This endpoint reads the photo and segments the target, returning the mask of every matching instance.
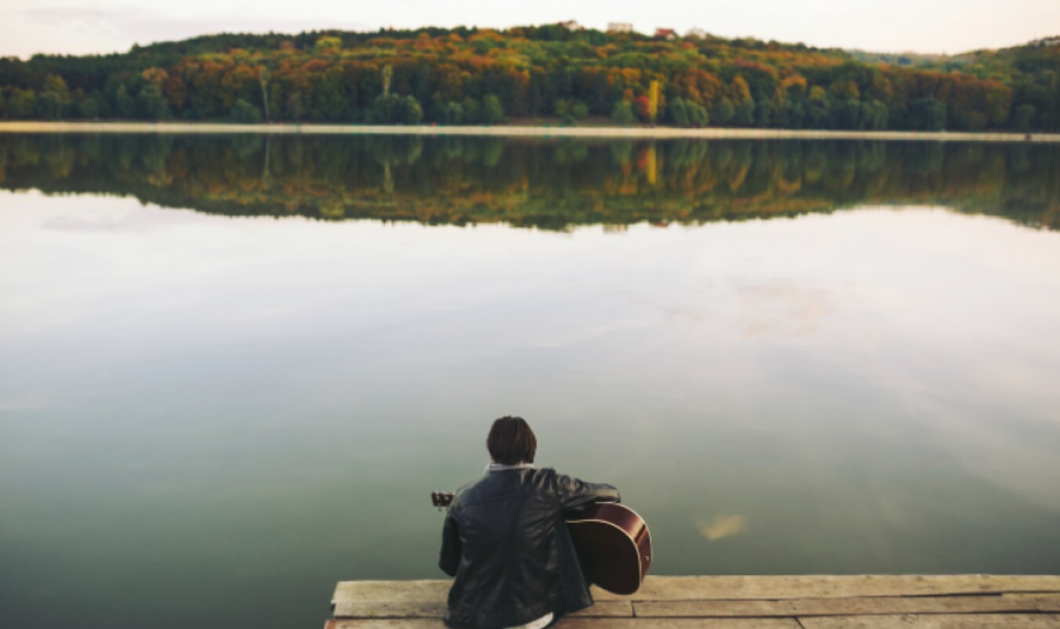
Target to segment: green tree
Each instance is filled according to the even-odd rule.
[[[594,113],[600,115],[606,115],[609,101],[611,96],[607,76],[604,72],[597,72],[592,78],[588,87],[588,97],[587,95],[589,109]]]
[[[972,112],[967,112],[963,117],[963,125],[965,129],[972,131],[981,131],[986,128],[987,120],[986,115],[981,112],[974,111]]]
[[[450,102],[445,105],[443,112],[443,123],[451,125],[458,125],[462,123],[464,114],[462,104],[455,102]]]
[[[882,101],[874,100],[867,104],[869,107],[867,114],[867,123],[866,128],[873,130],[883,130],[887,128],[889,112],[888,107]]]
[[[333,36],[326,36],[318,38],[315,44],[316,50],[334,49],[341,48],[342,44],[341,38]]]
[[[423,117],[423,112],[418,100],[409,94],[401,98],[401,103],[399,109],[399,121],[405,124],[414,125],[421,123]]]
[[[849,130],[856,130],[861,128],[862,114],[862,109],[860,101],[853,99],[847,99],[842,101],[836,112],[838,119],[838,128]]]
[[[445,114],[446,102],[440,93],[436,91],[431,94],[424,108],[425,120],[445,123]]]
[[[694,102],[689,102],[688,107],[690,121],[693,127],[701,128],[709,125],[709,114],[707,109],[703,106]]]
[[[749,97],[741,101],[736,107],[735,122],[737,126],[752,126],[755,122],[756,105],[753,97]]]
[[[774,118],[774,107],[772,102],[767,99],[761,99],[758,103],[755,110],[755,122],[756,126],[765,128],[773,126]]]
[[[341,72],[337,69],[331,69],[315,74],[310,78],[312,99],[312,104],[309,110],[309,115],[312,120],[319,121],[335,121],[348,119],[348,104]]]
[[[939,100],[930,97],[916,100],[911,104],[909,114],[909,123],[914,130],[927,131],[940,131],[945,129],[947,118],[946,106]]]
[[[417,100],[411,96],[399,96],[395,94],[380,94],[374,101],[369,114],[369,122],[377,124],[418,124],[423,118],[422,108]]]
[[[826,101],[817,103],[812,103],[807,107],[805,119],[807,127],[813,129],[829,129],[832,116],[829,105]]]
[[[570,110],[570,113],[575,119],[580,120],[586,118],[589,114],[589,108],[585,102],[579,100],[574,102]]]
[[[632,105],[629,101],[623,100],[618,100],[615,104],[612,110],[611,116],[614,122],[620,125],[629,125],[633,123],[635,118]]]
[[[53,74],[48,74],[45,79],[41,90],[41,94],[49,92],[55,94],[63,108],[68,107],[72,101],[70,91],[64,79],[60,76]]]
[[[504,122],[505,118],[503,109],[499,99],[494,95],[491,94],[486,96],[483,102],[483,121],[487,124],[496,124]]]
[[[846,101],[853,100],[858,101],[860,98],[860,91],[858,85],[854,81],[848,80],[841,80],[831,83],[830,90],[834,98],[839,101]]]
[[[83,118],[88,119],[96,119],[100,114],[99,100],[91,95],[79,101],[77,107],[78,115]]]
[[[669,111],[671,122],[680,127],[691,127],[691,122],[689,116],[687,105],[685,100],[681,98],[676,98],[670,104]]]
[[[780,109],[778,120],[778,126],[782,128],[799,129],[803,128],[804,109],[801,103],[794,99],[789,98]]]
[[[260,109],[243,99],[239,99],[233,106],[230,114],[233,119],[238,122],[248,124],[253,124],[261,122],[262,116]]]
[[[668,111],[671,121],[676,125],[682,127],[704,127],[708,125],[709,121],[709,115],[705,107],[697,103],[681,98],[677,98],[672,101],[669,106]]]
[[[132,118],[135,112],[135,103],[132,97],[129,95],[125,85],[120,85],[115,95],[115,99],[114,106],[119,118],[127,119]]]
[[[36,98],[35,111],[38,117],[47,120],[56,120],[62,117],[62,111],[63,107],[61,98],[55,91],[44,91]]]
[[[305,113],[304,99],[300,90],[296,89],[288,94],[286,99],[285,108],[287,114],[292,120],[299,121],[304,117]]]
[[[1027,133],[1031,131],[1032,127],[1032,123],[1035,113],[1035,109],[1034,105],[1024,104],[1016,108],[1013,124],[1013,128],[1020,133]]]
[[[24,89],[15,88],[10,97],[8,105],[8,110],[10,117],[18,119],[24,119],[32,117],[35,112],[37,98],[35,92],[31,89],[22,90]]]
[[[376,124],[393,124],[398,122],[401,114],[401,98],[395,95],[391,95],[387,93],[383,93],[376,97],[369,112],[369,122]]]
[[[167,120],[173,117],[167,100],[159,86],[154,84],[149,84],[142,89],[137,97],[140,114],[147,119],[152,120]]]
[[[465,98],[462,104],[463,113],[463,117],[465,124],[480,124],[483,120],[483,109],[481,101],[471,98]]]
[[[723,125],[727,125],[732,123],[736,114],[735,106],[733,104],[732,100],[727,97],[723,97],[718,102],[714,110],[714,116],[718,124]]]

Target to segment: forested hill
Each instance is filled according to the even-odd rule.
[[[38,55],[29,60],[0,58],[0,119],[150,119],[383,123],[494,124],[535,119],[573,124],[609,118],[616,124],[654,123],[671,125],[851,129],[1060,131],[1060,37],[1014,48],[938,58],[877,55],[746,39],[698,38],[656,38],[634,33],[616,34],[551,25],[498,31],[466,28],[364,33],[336,31],[262,35],[224,34],[134,48],[125,54],[79,57]]]

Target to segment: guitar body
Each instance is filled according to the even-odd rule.
[[[579,555],[583,570],[592,583],[612,593],[623,595],[633,594],[638,590],[647,574],[652,560],[651,538],[647,525],[637,513],[622,504],[610,503],[597,503],[578,516],[567,520],[568,528]]]

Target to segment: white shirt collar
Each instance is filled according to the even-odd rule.
[[[521,463],[514,465],[507,465],[491,461],[486,467],[484,471],[487,474],[494,472],[509,470],[534,469],[534,465],[529,463]]]

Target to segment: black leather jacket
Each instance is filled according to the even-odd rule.
[[[547,469],[528,469],[493,471],[458,493],[445,521],[439,566],[445,573],[456,577],[449,594],[446,622],[451,625],[490,629],[511,627],[535,620],[551,612],[558,617],[591,606],[593,602],[586,579],[580,567],[564,518],[599,501],[619,502],[619,491],[610,485],[586,483]]]

